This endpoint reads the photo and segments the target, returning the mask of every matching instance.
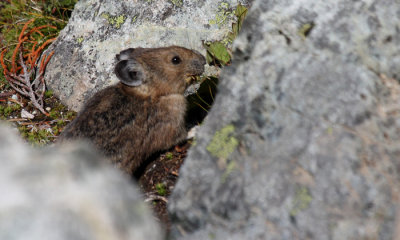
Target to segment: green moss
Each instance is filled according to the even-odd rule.
[[[164,196],[168,193],[167,192],[165,184],[161,183],[157,183],[155,186],[156,190],[158,195],[163,196]]]
[[[111,24],[114,28],[119,29],[120,29],[121,25],[124,23],[127,18],[124,14],[117,16],[113,16],[108,13],[104,13],[100,15],[109,22],[110,26]]]
[[[170,152],[169,152],[165,154],[166,158],[169,160],[173,158],[173,154]]]
[[[52,130],[55,135],[58,135],[61,131],[58,125],[54,126],[53,125]]]
[[[48,90],[44,92],[46,93],[43,95],[47,98],[48,98],[53,96],[53,91],[52,90]]]
[[[312,197],[307,187],[302,186],[302,187],[297,188],[296,191],[292,205],[292,210],[291,208],[290,215],[292,216],[296,216],[299,212],[304,210],[308,208],[312,200]]]
[[[76,116],[76,112],[72,111],[68,111],[65,115],[65,118],[69,120],[71,120]]]
[[[60,119],[61,120],[57,120],[57,123],[56,121],[57,126],[62,126],[66,124],[65,121],[64,121]]]
[[[60,117],[60,113],[57,109],[53,109],[49,112],[49,116],[54,119],[60,118],[61,116]]]
[[[4,118],[8,118],[11,114],[12,113],[15,111],[17,111],[21,109],[21,106],[17,104],[11,104],[4,107],[5,106],[0,106],[0,116],[1,114]]]
[[[48,131],[47,129],[38,129],[34,128],[30,130],[25,126],[19,126],[18,128],[22,137],[28,140],[28,142],[35,146],[41,146],[49,143],[52,141],[53,135],[52,131]]]
[[[235,137],[231,136],[234,132],[235,128],[231,123],[215,133],[213,138],[210,143],[207,147],[206,149],[212,154],[210,155],[220,158],[227,159],[230,154],[235,150],[239,142],[238,141]]]

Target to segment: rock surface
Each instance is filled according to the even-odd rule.
[[[86,239],[163,239],[163,235],[137,191],[126,176],[122,176],[120,172],[109,165],[99,155],[92,152],[87,144],[66,145],[61,148],[55,147],[39,150],[30,148],[21,142],[10,128],[0,125],[0,159],[1,163],[0,174],[0,239],[20,240],[25,239],[37,240],[50,239],[55,240]]]
[[[48,85],[61,100],[74,110],[79,110],[83,101],[99,90],[117,81],[116,77],[113,72],[115,61],[115,57],[121,50],[133,47],[157,47],[177,45],[197,50],[205,54],[201,41],[209,41],[222,40],[231,29],[232,22],[236,21],[233,11],[239,2],[246,4],[252,0],[227,0],[219,3],[211,0],[193,1],[182,0],[132,1],[92,0],[80,0],[76,5],[68,24],[60,34],[57,40],[49,47],[48,52],[54,51],[54,55],[47,66],[45,78]],[[206,69],[206,73],[211,73],[213,69]]]
[[[291,0],[285,1],[259,0],[254,2],[238,38],[234,44],[234,62],[223,71],[218,94],[213,107],[199,131],[195,146],[191,149],[180,173],[180,177],[169,203],[173,226],[171,237],[175,239],[351,239],[393,239],[400,191],[400,85],[400,2],[391,0],[328,1]]]

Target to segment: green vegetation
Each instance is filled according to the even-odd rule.
[[[48,98],[53,96],[53,91],[52,90],[49,90],[45,91],[45,92],[44,96]]]
[[[36,32],[32,33],[32,38],[40,40],[39,44],[44,43],[44,42],[57,36],[60,30],[64,28],[71,14],[73,7],[78,0],[61,0],[39,1],[17,0],[11,0],[10,2],[0,1],[0,33],[3,39],[3,45],[2,49],[7,48],[8,50],[5,56],[6,59],[10,59],[13,51],[18,41],[18,37],[25,23],[26,22],[34,18],[33,27],[47,26],[39,31],[42,33]],[[5,83],[4,76],[0,74],[0,86]],[[30,47],[28,44],[26,48]]]
[[[165,157],[169,160],[171,160],[173,157],[173,153],[169,152],[168,151],[165,155]]]
[[[0,105],[0,119],[4,119],[3,120],[9,117],[12,113],[21,109],[21,106],[17,104],[9,104],[5,105]]]
[[[155,186],[156,190],[158,195],[163,196],[165,196],[167,193],[166,187],[164,183],[157,183]]]
[[[223,4],[220,11],[225,10],[221,13],[217,14],[217,20],[209,22],[212,24],[221,24],[236,15],[237,21],[232,24],[232,30],[222,41],[208,42],[204,42],[203,45],[207,51],[206,59],[208,63],[220,66],[228,65],[231,59],[231,55],[228,47],[238,35],[248,10],[245,6],[239,4],[235,10],[228,10],[230,5]]]
[[[0,52],[4,52],[4,59],[5,67],[11,67],[12,63],[12,54],[18,45],[24,55],[40,46],[47,46],[46,42],[52,41],[66,25],[71,14],[73,8],[78,0],[54,0],[42,1],[20,0],[11,0],[7,1],[0,1],[0,32],[1,48]],[[26,99],[19,99],[15,101],[11,99],[11,95],[0,99],[0,119],[10,121],[16,124],[22,136],[32,144],[36,146],[46,144],[54,140],[56,136],[60,133],[62,129],[77,113],[70,111],[55,98],[51,89],[44,92],[44,98],[45,106],[51,107],[50,115],[46,116],[38,111],[32,120],[27,119],[20,121],[21,113],[22,108],[31,113],[35,111],[31,103]],[[0,92],[8,92],[11,88],[3,73],[4,68],[0,70]],[[19,39],[21,32],[30,37],[24,40]],[[18,67],[20,61],[15,61]],[[27,28],[23,29],[26,24]]]
[[[48,128],[49,129],[41,129],[33,128],[29,129],[28,127],[24,126],[19,126],[18,128],[22,136],[23,137],[29,141],[32,145],[37,146],[41,146],[49,143],[53,141],[53,139],[55,136],[52,129]]]

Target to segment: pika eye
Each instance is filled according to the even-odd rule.
[[[175,65],[176,65],[180,63],[181,63],[181,59],[177,56],[176,56],[172,58],[171,62]]]

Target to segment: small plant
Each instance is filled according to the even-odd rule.
[[[5,116],[3,117],[8,117],[15,111],[17,111],[21,109],[21,106],[17,104],[11,104],[4,107],[5,106],[0,106],[0,115]]]
[[[169,152],[165,154],[165,157],[169,160],[171,160],[173,158],[173,154],[170,152]]]
[[[34,146],[43,145],[53,141],[61,131],[74,117],[76,113],[67,109],[53,95],[51,90],[45,91],[43,73],[52,53],[42,56],[43,51],[55,38],[67,23],[72,11],[73,7],[78,0],[49,0],[45,1],[33,0],[0,0],[0,106],[0,119],[15,122],[22,136]],[[25,110],[33,114],[35,118],[28,120],[20,121],[21,103]],[[28,103],[25,99],[18,98],[17,102],[10,98],[15,94],[23,96],[32,101]],[[45,108],[49,114],[40,114],[44,105],[52,108]],[[35,100],[42,108],[41,110],[32,109],[35,105]],[[28,96],[21,93],[26,92]]]
[[[163,196],[165,196],[167,193],[166,187],[164,183],[157,183],[155,186],[156,190],[158,195]]]
[[[46,25],[32,28],[31,30],[28,30],[28,26],[35,20],[33,18],[25,23],[19,36],[17,45],[13,52],[11,60],[11,67],[9,67],[5,64],[4,55],[7,51],[7,49],[5,49],[1,52],[0,59],[4,75],[11,87],[20,94],[30,99],[34,107],[35,107],[44,114],[49,115],[44,109],[44,103],[43,99],[45,91],[44,72],[45,68],[53,53],[53,52],[46,56],[42,57],[39,66],[37,64],[42,52],[46,46],[56,39],[52,38],[39,45],[39,41],[33,38],[33,33],[37,33],[42,34],[40,30],[47,27],[56,28],[52,26]],[[33,40],[33,45],[31,49],[25,51],[24,44],[27,43],[32,43]],[[37,66],[39,69],[36,77],[34,77]],[[17,65],[17,57],[19,57],[19,65]]]
[[[237,18],[237,22],[232,24],[232,31],[227,35],[225,39],[221,41],[209,42],[203,42],[203,45],[207,51],[206,59],[209,64],[220,66],[228,65],[230,63],[231,57],[230,51],[229,51],[227,46],[236,38],[240,31],[243,22],[248,11],[246,7],[240,4],[235,8],[234,14]]]
[[[49,90],[45,91],[45,92],[44,96],[47,98],[54,96],[53,95],[53,91]]]

